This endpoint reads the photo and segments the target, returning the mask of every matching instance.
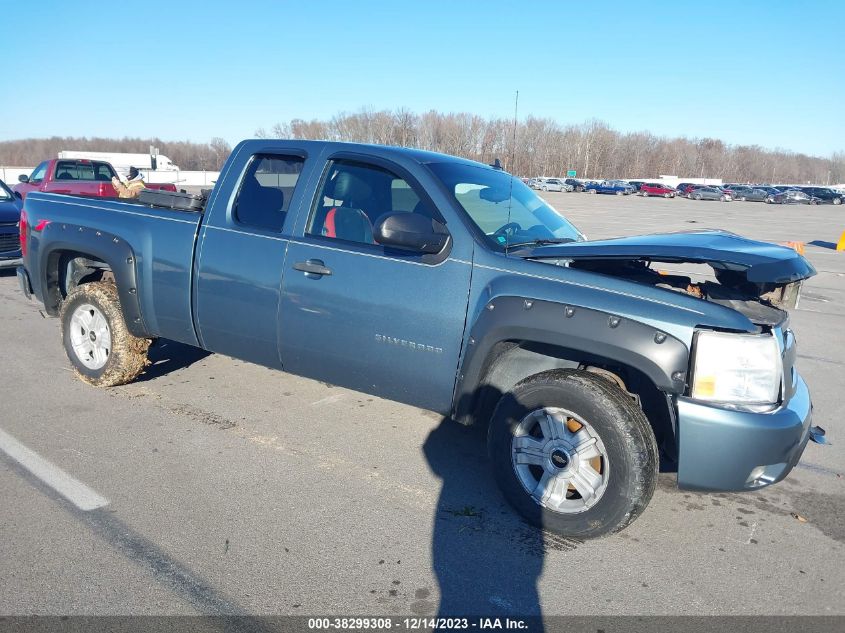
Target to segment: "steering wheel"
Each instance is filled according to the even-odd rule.
[[[522,230],[522,226],[516,222],[510,222],[500,227],[493,233],[493,237],[500,236],[506,236],[510,233],[512,235],[521,230]]]

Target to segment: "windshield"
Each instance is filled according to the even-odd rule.
[[[10,189],[0,180],[0,201],[5,201],[12,200],[14,196]]]
[[[518,244],[533,243],[537,241],[553,241],[568,242],[585,240],[584,236],[558,212],[547,204],[532,190],[519,180],[502,171],[454,163],[436,163],[428,165],[437,178],[442,182],[471,219],[487,237],[490,244],[502,248]]]

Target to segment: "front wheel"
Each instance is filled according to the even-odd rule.
[[[696,194],[694,199],[700,201],[702,198],[700,194]]]
[[[834,205],[838,205],[842,204],[842,198],[834,198],[832,202],[833,202]]]
[[[641,191],[641,195],[644,197],[649,197],[649,193],[646,191]]]
[[[488,432],[488,448],[496,479],[506,499],[527,520],[535,525],[570,537],[587,538],[603,536],[622,530],[644,510],[653,494],[657,482],[658,453],[654,434],[644,414],[631,398],[605,378],[578,370],[551,370],[527,378],[502,397],[495,410]]]
[[[143,370],[147,363],[147,353],[151,340],[135,337],[127,329],[122,312],[116,287],[112,283],[97,282],[83,284],[74,289],[63,302],[60,315],[63,341],[67,355],[78,377],[89,384],[106,387],[128,383],[135,379]]]

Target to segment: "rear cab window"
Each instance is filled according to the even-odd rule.
[[[58,161],[56,166],[55,179],[62,181],[110,181],[115,174],[112,168],[108,163],[90,161]]]

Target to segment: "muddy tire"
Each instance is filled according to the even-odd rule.
[[[656,487],[658,466],[658,450],[653,432],[644,414],[632,399],[606,378],[579,370],[550,370],[527,378],[502,397],[495,410],[488,431],[488,449],[495,477],[506,500],[528,521],[538,527],[570,537],[590,538],[608,535],[624,529],[645,509]]]
[[[116,287],[111,283],[97,282],[83,284],[74,289],[62,304],[60,315],[63,343],[68,357],[78,377],[91,385],[102,387],[121,385],[132,381],[141,373],[147,364],[147,353],[151,340],[133,336],[126,327]]]

